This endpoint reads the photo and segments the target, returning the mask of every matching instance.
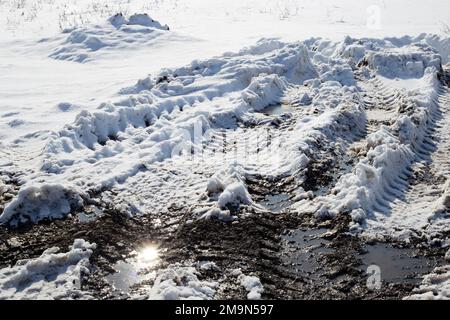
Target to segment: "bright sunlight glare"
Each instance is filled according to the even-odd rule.
[[[151,245],[144,247],[138,254],[138,261],[142,264],[148,265],[156,263],[159,257],[159,252],[157,247],[153,245]]]

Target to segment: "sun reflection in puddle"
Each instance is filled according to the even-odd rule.
[[[140,250],[129,253],[132,257],[127,259],[124,261],[119,261],[114,265],[115,273],[111,274],[106,277],[107,281],[115,288],[123,292],[129,292],[131,286],[154,277],[154,271],[148,270],[157,265],[160,259],[160,251],[157,245],[151,244],[142,247]]]
[[[137,257],[138,267],[145,268],[147,268],[156,265],[159,259],[159,251],[157,246],[153,245],[148,245],[144,247],[138,252],[137,253]]]

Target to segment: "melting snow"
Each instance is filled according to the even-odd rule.
[[[38,41],[22,39],[22,43],[5,42],[1,54],[0,74],[4,90],[1,94],[0,117],[0,224],[16,226],[48,219],[61,219],[93,202],[92,196],[102,192],[102,200],[128,215],[145,214],[167,214],[172,204],[182,203],[195,218],[216,218],[227,221],[239,219],[241,209],[264,210],[255,200],[248,181],[260,176],[270,180],[279,177],[294,179],[289,209],[297,213],[312,212],[320,219],[346,214],[351,218],[350,231],[368,238],[392,238],[408,242],[414,236],[424,236],[431,243],[448,231],[449,188],[448,135],[450,122],[448,89],[442,86],[443,66],[449,65],[450,43],[448,35],[423,34],[397,37],[401,30],[356,32],[365,23],[360,11],[368,2],[350,0],[328,8],[326,18],[319,16],[315,5],[275,7],[262,7],[256,3],[242,7],[241,1],[226,2],[242,9],[231,18],[211,19],[210,9],[191,1],[203,18],[201,24],[192,24],[193,10],[176,4],[169,10],[179,13],[173,16],[153,7],[175,29],[192,31],[187,36],[171,30],[146,14],[120,14],[68,27]],[[0,298],[91,298],[80,289],[80,277],[88,270],[89,258],[96,246],[77,239],[67,253],[58,253],[59,248],[50,248],[39,257],[0,270]],[[200,266],[174,264],[155,272],[153,285],[146,288],[148,297],[158,299],[214,298],[218,283],[199,280]],[[325,151],[339,150],[356,162],[335,177],[329,190],[314,198],[314,192],[304,189],[308,171],[318,154]],[[447,265],[426,276],[411,298],[449,298],[449,275]],[[418,23],[414,30],[435,31],[437,17],[444,17],[446,10],[424,15],[418,5],[411,14]],[[321,24],[329,35],[330,24],[340,34],[354,34],[341,39],[306,38],[311,29],[297,27],[305,18],[319,33]],[[378,8],[383,9],[386,26],[403,19],[404,2],[389,4],[378,2]],[[236,273],[250,299],[259,299],[264,290],[260,279]],[[262,35],[267,37],[238,51],[205,58],[223,51],[237,48]],[[16,22],[34,18],[23,11],[22,16],[6,15]],[[212,8],[227,15],[228,9],[216,3]],[[131,85],[137,75],[142,75],[154,72]],[[281,28],[272,28],[274,16]],[[43,57],[30,55],[30,47]],[[42,23],[43,17],[36,18],[32,25]],[[435,131],[442,141],[432,140]],[[15,188],[8,175],[15,175]],[[448,7],[442,2],[431,7]],[[417,184],[410,185],[412,177],[417,178]],[[345,6],[354,6],[354,10],[344,10]],[[424,182],[429,175],[435,180]]]
[[[89,273],[89,259],[96,246],[78,238],[69,249],[69,251],[64,253],[59,253],[60,249],[57,247],[50,248],[44,251],[41,256],[33,259],[18,261],[14,266],[0,269],[0,299],[89,299],[93,297],[87,292],[84,292],[81,287],[81,278],[83,274]]]

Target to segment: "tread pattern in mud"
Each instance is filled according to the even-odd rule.
[[[210,167],[194,168],[180,156],[145,168],[128,180],[126,188],[107,190],[97,202],[107,201],[102,208],[104,215],[93,221],[80,222],[75,211],[70,218],[59,221],[45,221],[33,226],[25,226],[15,230],[0,227],[0,250],[2,254],[2,266],[12,265],[19,260],[36,257],[50,246],[68,247],[79,236],[99,246],[92,256],[93,273],[84,280],[84,286],[98,298],[119,298],[111,294],[112,288],[104,279],[109,274],[115,272],[112,266],[129,255],[132,250],[147,242],[157,243],[162,250],[162,265],[184,262],[213,261],[224,272],[220,275],[204,274],[205,279],[222,281],[215,298],[245,298],[246,293],[231,277],[227,278],[227,269],[241,269],[244,273],[257,274],[264,286],[263,298],[274,299],[372,298],[401,298],[412,289],[411,285],[394,283],[381,292],[370,291],[366,285],[366,274],[358,267],[362,264],[358,257],[366,244],[363,239],[349,235],[349,216],[339,215],[328,221],[318,221],[311,212],[298,212],[291,209],[292,196],[285,198],[282,212],[273,212],[266,208],[242,207],[238,221],[196,220],[195,209],[212,205],[204,195],[206,182],[224,163],[213,163]],[[245,163],[251,173],[244,178],[253,199],[260,201],[273,194],[291,194],[299,188],[313,193],[308,200],[313,203],[316,197],[329,195],[340,177],[352,171],[357,161],[366,155],[367,137],[384,125],[389,126],[394,117],[408,112],[410,107],[401,92],[387,88],[377,78],[361,84],[367,125],[361,130],[343,129],[334,141],[318,141],[309,155],[310,161],[303,171],[287,176],[273,176],[271,165],[249,162]],[[417,163],[409,170],[414,179],[403,179],[406,191],[402,196],[393,195],[379,201],[388,204],[391,219],[399,219],[414,206],[426,214],[435,200],[441,196],[445,177],[450,171],[448,158],[450,125],[449,96],[447,90],[442,89],[423,144],[416,146]],[[214,132],[215,139],[206,144],[206,150],[214,151],[218,149],[235,157],[242,158],[235,150],[233,140],[245,139],[253,141],[268,130],[275,136],[289,135],[296,119],[306,115],[303,109],[286,114],[241,120],[235,123],[242,131],[218,126]],[[320,230],[318,246],[324,250],[310,251],[305,259],[318,265],[313,274],[305,274],[290,265],[287,258],[300,249],[282,237],[297,230]],[[12,192],[0,195],[0,212],[18,191],[18,185],[13,178],[5,182]],[[235,134],[230,141],[220,141],[225,132]]]

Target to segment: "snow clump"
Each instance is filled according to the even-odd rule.
[[[81,290],[81,275],[89,273],[89,259],[96,247],[97,246],[82,239],[76,239],[68,252],[60,253],[60,249],[57,247],[50,248],[46,250],[37,258],[24,260],[20,260],[13,266],[0,269],[0,299],[89,299],[93,297],[87,292]]]

